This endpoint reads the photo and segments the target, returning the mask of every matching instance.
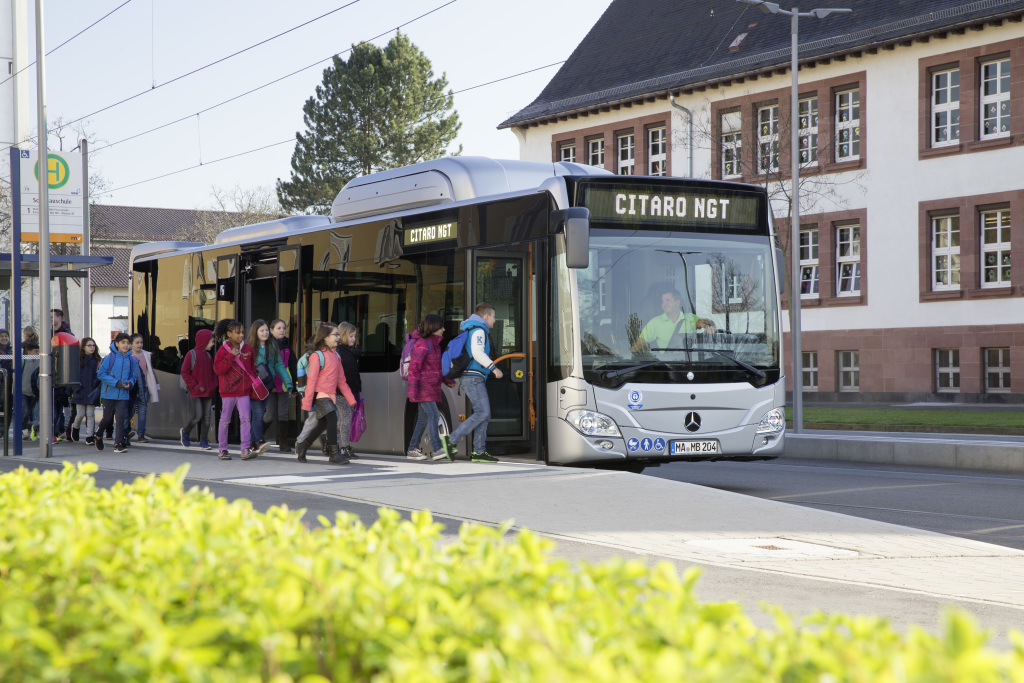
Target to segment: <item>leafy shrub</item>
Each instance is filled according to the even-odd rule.
[[[0,477],[0,681],[349,681],[751,681],[1024,681],[1024,640],[1016,633],[1014,650],[1002,654],[985,649],[985,635],[965,614],[951,614],[944,634],[937,638],[915,627],[903,637],[878,618],[822,615],[800,626],[778,611],[776,629],[757,629],[733,603],[703,604],[694,599],[695,569],[680,575],[667,563],[651,568],[621,560],[579,566],[550,556],[551,542],[525,531],[507,539],[504,529],[464,524],[455,543],[440,544],[440,527],[427,512],[414,513],[410,522],[387,508],[369,529],[346,512],[310,531],[297,512],[278,507],[260,514],[245,500],[229,503],[200,488],[182,489],[187,468],[99,490],[89,475],[96,465],[65,465],[63,472],[18,470]]]

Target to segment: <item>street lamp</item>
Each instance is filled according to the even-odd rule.
[[[850,14],[853,9],[835,8],[823,8],[801,13],[796,6],[789,10],[781,9],[778,3],[761,0],[737,0],[741,3],[758,6],[765,14],[783,14],[791,17],[791,71],[792,75],[790,128],[791,137],[792,216],[790,225],[792,258],[791,287],[790,297],[793,382],[793,433],[800,433],[803,428],[802,403],[802,374],[800,278],[799,253],[800,218],[799,207],[799,144],[797,119],[798,114],[798,22],[800,17],[822,19],[832,14]]]

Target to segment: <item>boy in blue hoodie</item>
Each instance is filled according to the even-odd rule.
[[[471,359],[462,376],[462,388],[472,404],[473,413],[448,436],[442,437],[442,443],[445,453],[449,460],[453,460],[457,452],[458,441],[473,431],[473,447],[470,459],[474,462],[494,463],[499,460],[486,451],[486,435],[491,413],[485,383],[488,375],[492,372],[499,380],[503,375],[490,359],[490,339],[489,330],[494,325],[496,317],[494,306],[481,302],[476,305],[474,313],[461,324],[460,329],[464,331],[471,330],[468,343]]]
[[[130,352],[131,338],[126,333],[118,333],[110,347],[111,353],[102,360],[97,373],[98,378],[102,384],[101,395],[103,406],[103,418],[96,428],[95,444],[97,449],[102,451],[104,447],[102,436],[108,427],[113,423],[115,447],[114,453],[123,453],[127,451],[126,438],[123,427],[127,417],[130,389],[138,380],[140,371],[138,363]]]

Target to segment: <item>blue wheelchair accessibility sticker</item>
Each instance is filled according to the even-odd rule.
[[[627,446],[630,451],[637,451],[640,446],[640,441],[636,438],[632,438],[627,441]]]
[[[656,438],[653,445],[654,450],[660,452],[664,451],[666,444],[665,440],[661,438]]]

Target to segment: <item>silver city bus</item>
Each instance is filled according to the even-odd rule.
[[[486,381],[492,414],[487,447],[495,455],[638,471],[667,461],[720,459],[751,460],[777,458],[784,441],[784,390],[776,255],[766,191],[755,186],[724,182],[614,175],[586,165],[450,157],[353,179],[336,197],[331,217],[303,216],[225,230],[212,245],[178,242],[141,245],[132,251],[132,327],[143,334],[161,385],[160,402],[150,406],[147,434],[175,439],[188,411],[175,374],[195,332],[223,320],[285,319],[291,347],[298,355],[320,321],[350,321],[358,330],[368,430],[358,445],[363,452],[404,454],[417,415],[398,371],[404,339],[428,312],[443,317],[446,344],[480,300],[495,306],[497,321],[491,331],[492,356],[505,377]],[[444,391],[439,428],[443,433],[472,410],[459,388]]]

